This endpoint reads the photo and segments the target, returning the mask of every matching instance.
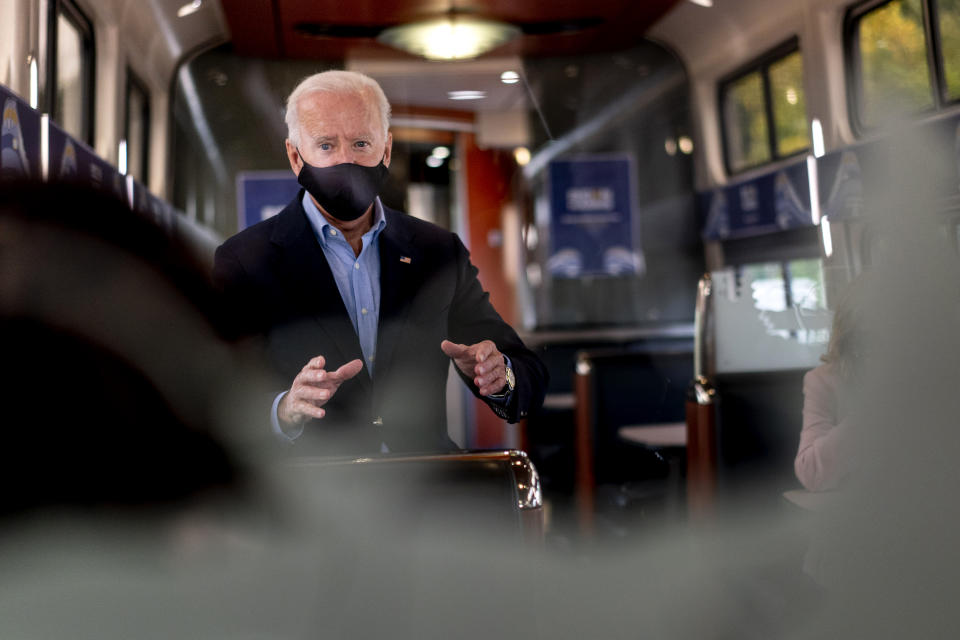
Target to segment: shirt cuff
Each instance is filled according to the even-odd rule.
[[[282,442],[286,444],[293,444],[298,437],[302,434],[304,427],[302,424],[297,427],[294,432],[288,432],[284,430],[280,424],[278,413],[279,404],[287,392],[287,390],[277,395],[273,403],[271,410],[271,420],[272,430],[275,436]]]

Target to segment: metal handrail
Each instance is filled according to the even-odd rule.
[[[687,434],[687,497],[689,513],[695,520],[710,513],[714,500],[717,478],[717,392],[709,378],[710,355],[708,349],[710,342],[709,316],[712,281],[710,274],[706,273],[699,281],[695,309],[694,364],[694,378],[688,387],[686,412]]]
[[[710,299],[712,292],[712,281],[710,273],[705,273],[698,283],[695,307],[694,326],[694,376],[696,380],[707,379],[707,374],[705,367],[708,357],[706,351],[708,339],[706,334]]]
[[[318,457],[301,457],[287,463],[292,467],[315,466],[325,467],[432,462],[465,462],[488,461],[505,462],[509,464],[515,480],[518,502],[517,506],[521,510],[540,509],[543,505],[542,491],[538,472],[525,451],[509,449],[511,450],[469,451],[442,453],[412,454],[383,454],[374,456],[330,458]]]

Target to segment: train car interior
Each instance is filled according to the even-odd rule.
[[[525,0],[391,0],[351,3],[308,0],[0,0],[0,303],[9,447],[0,457],[6,543],[0,542],[0,637],[368,637],[815,637],[952,637],[957,632],[955,537],[960,531],[955,496],[960,228],[960,0]],[[302,192],[285,147],[287,97],[309,75],[338,68],[375,79],[389,100],[392,149],[381,204],[459,235],[494,308],[544,364],[550,378],[542,405],[510,424],[460,381],[452,361],[445,391],[448,435],[458,450],[319,456],[281,447],[258,412],[291,383],[274,377],[257,346],[240,338],[211,278],[217,248],[237,233],[273,218]],[[163,608],[190,612],[165,621]]]

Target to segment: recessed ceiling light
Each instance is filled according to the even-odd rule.
[[[484,99],[486,96],[486,92],[479,90],[461,90],[457,91],[449,91],[447,95],[450,100],[475,100]]]
[[[190,2],[188,2],[180,7],[177,12],[177,17],[182,18],[188,16],[196,12],[201,8],[203,0],[193,0]]]
[[[450,156],[450,149],[445,146],[436,146],[432,151],[432,156],[436,157],[442,160]]]
[[[433,155],[426,157],[426,161],[427,166],[432,168],[436,168],[440,167],[443,163],[443,159]]]
[[[694,4],[704,7],[709,8],[713,6],[713,0],[689,0]]]
[[[514,148],[514,157],[516,161],[519,166],[525,166],[530,162],[531,158],[531,154],[529,150],[525,147],[520,147]]]
[[[520,77],[518,73],[514,71],[504,71],[500,77],[501,81],[506,84],[513,84],[519,82]]]

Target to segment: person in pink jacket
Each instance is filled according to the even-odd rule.
[[[855,450],[851,443],[853,427],[850,409],[857,371],[862,362],[862,332],[855,328],[864,326],[858,317],[861,308],[863,283],[858,280],[849,284],[836,309],[827,353],[821,358],[823,363],[805,374],[803,382],[804,401],[802,413],[803,419],[798,450],[794,465],[796,476],[808,491],[824,491],[838,488],[854,467]]]

